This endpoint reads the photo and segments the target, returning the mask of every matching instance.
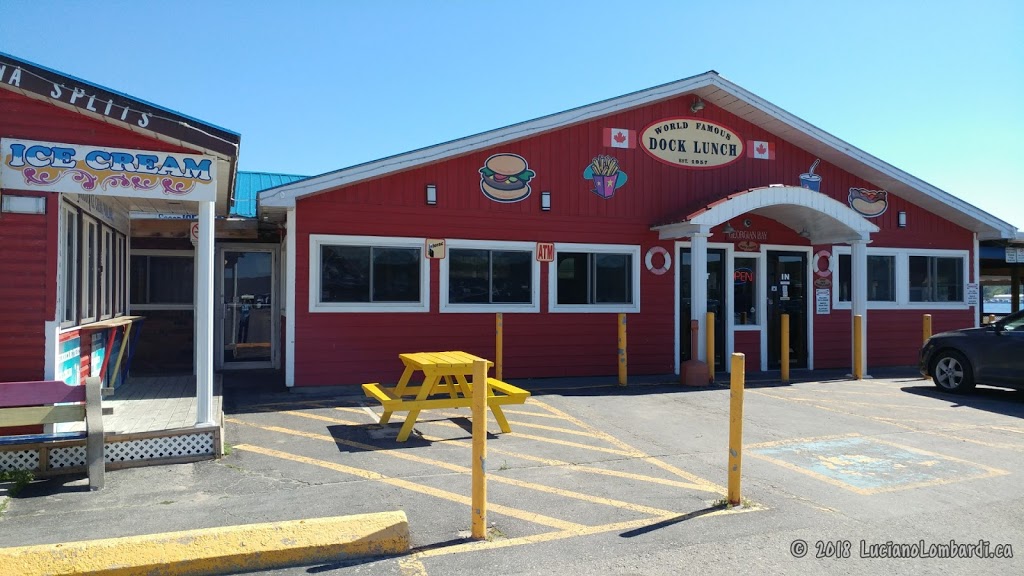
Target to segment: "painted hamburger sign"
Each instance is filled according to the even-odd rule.
[[[649,125],[642,131],[640,141],[644,151],[660,162],[678,167],[702,169],[722,167],[739,160],[744,155],[744,145],[742,140],[734,131],[719,124],[696,118],[679,117],[659,120]]]

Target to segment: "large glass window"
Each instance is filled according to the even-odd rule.
[[[131,282],[131,300],[133,307],[157,306],[164,307],[168,305],[186,307],[192,307],[194,292],[194,258],[192,252],[181,252],[180,255],[160,254],[161,255],[132,254],[130,270]]]
[[[61,281],[60,289],[62,305],[61,326],[73,326],[78,320],[77,313],[78,307],[79,223],[77,210],[68,205],[63,205],[61,212],[63,231],[63,254],[60,271]]]
[[[310,299],[311,311],[425,311],[428,307],[426,272],[423,253],[424,239],[381,238],[311,235],[311,274]]]
[[[868,301],[877,302],[896,302],[896,257],[888,255],[867,255],[867,264]],[[850,302],[852,297],[852,262],[850,254],[839,254],[839,301],[844,302]]]
[[[573,245],[557,246],[553,272],[552,311],[588,311],[599,310],[629,312],[639,310],[639,273],[638,269],[639,249],[625,246]]]
[[[909,260],[909,298],[911,302],[964,302],[964,259],[956,257],[918,256],[910,255]]]
[[[97,320],[97,303],[99,260],[99,252],[100,232],[98,223],[91,218],[83,217],[83,223],[81,277],[81,323],[88,323]]]
[[[533,300],[532,264],[533,254],[529,251],[511,251],[468,249],[453,249],[449,250],[448,304],[530,304]]]
[[[733,283],[734,297],[734,326],[759,325],[759,310],[757,292],[758,259],[754,258],[736,257],[734,261]]]

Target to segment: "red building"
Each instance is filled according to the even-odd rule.
[[[504,375],[509,378],[608,375],[617,372],[617,313],[627,313],[629,374],[677,374],[690,353],[690,318],[701,319],[698,358],[705,359],[705,311],[715,312],[717,366],[732,352],[746,353],[747,370],[779,369],[781,313],[790,314],[791,366],[815,369],[852,367],[852,316],[864,317],[867,368],[916,364],[923,313],[933,314],[935,332],[977,322],[978,240],[1015,238],[1015,227],[838,139],[709,71],[691,78],[489,132],[317,176],[268,190],[260,194],[262,216],[285,223],[285,368],[287,385],[315,386],[398,380],[398,353],[431,350],[463,350],[492,359],[495,354],[495,312],[504,313]]]
[[[225,229],[237,164],[239,134],[92,83],[0,53],[0,243],[0,276],[0,382],[60,380],[74,386],[109,367],[125,364],[126,350],[133,341],[141,357],[183,354],[190,361],[183,368],[192,372],[193,349],[198,358],[200,404],[208,408],[214,361],[204,357],[202,342],[210,342],[193,320],[193,300],[212,302],[212,274],[202,274],[203,268],[213,269],[213,228]],[[177,298],[180,318],[164,316],[150,302],[161,295]],[[200,234],[198,251],[188,240],[191,221],[198,218],[209,234]],[[130,339],[127,326],[140,319],[145,313],[149,330],[140,341],[138,329]],[[173,252],[181,266],[155,267],[151,259]],[[121,384],[112,368],[103,375],[107,387]],[[214,332],[208,305],[199,327]],[[200,420],[210,422],[213,415],[201,409]]]

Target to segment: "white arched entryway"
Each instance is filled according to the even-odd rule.
[[[866,246],[872,234],[880,229],[846,205],[820,193],[799,187],[772,185],[734,193],[669,223],[652,227],[662,239],[691,238],[690,310],[691,318],[704,318],[707,308],[707,257],[708,241],[713,227],[745,214],[752,213],[772,219],[792,229],[808,239],[811,245],[822,244],[847,244],[851,246],[852,315],[861,315],[864,323],[861,339],[862,359],[861,374],[866,374],[867,291],[867,255]],[[697,360],[707,361],[705,338],[707,327],[701,322],[698,334]]]

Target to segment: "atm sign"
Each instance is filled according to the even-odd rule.
[[[741,285],[754,282],[754,274],[751,268],[737,268],[734,272],[734,283],[737,285]]]
[[[537,259],[540,262],[552,262],[554,259],[554,243],[537,243],[536,249]]]

